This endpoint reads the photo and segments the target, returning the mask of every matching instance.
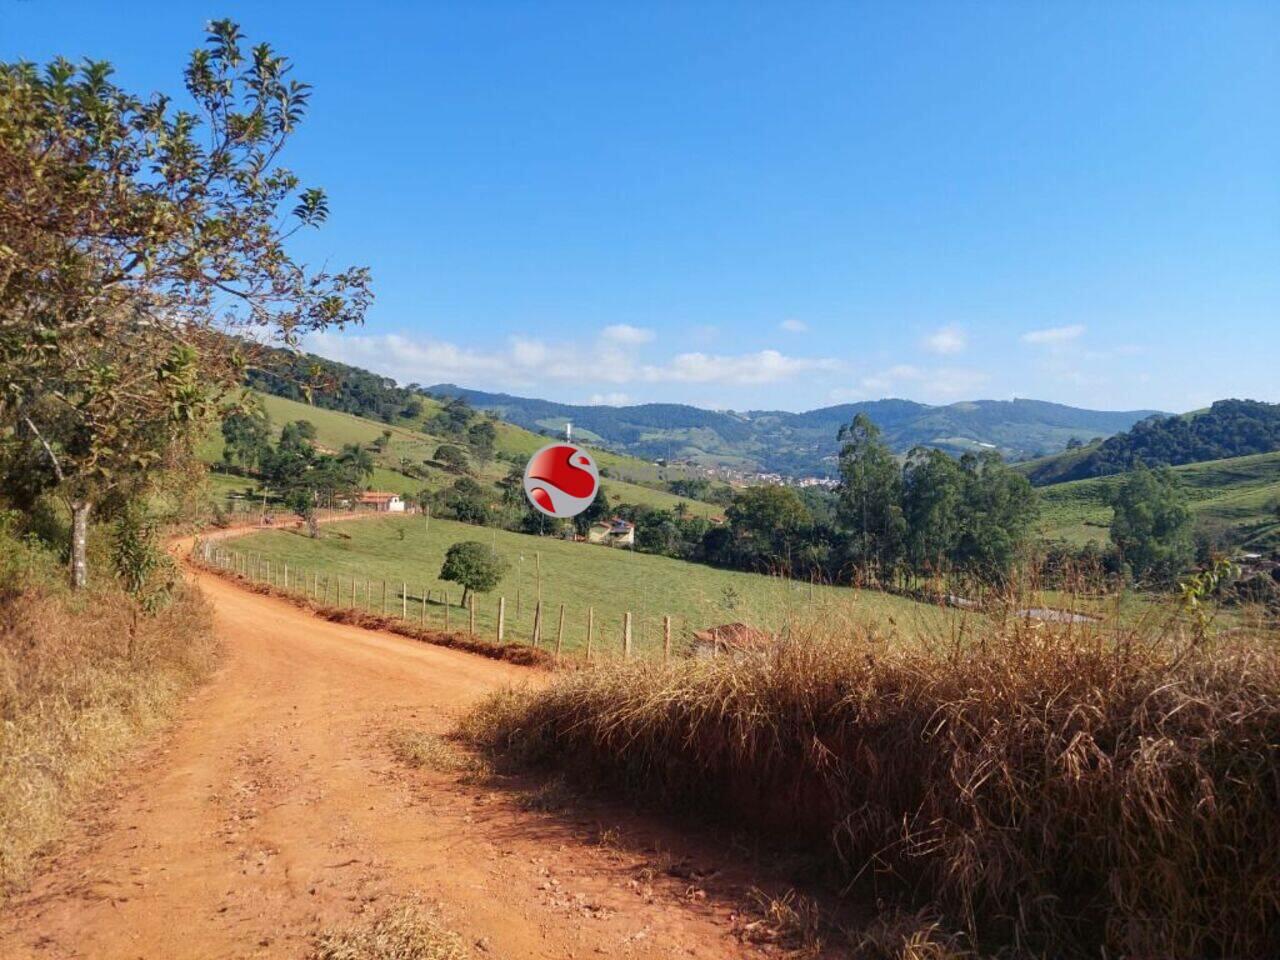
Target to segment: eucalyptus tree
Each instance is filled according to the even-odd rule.
[[[902,471],[891,450],[881,439],[878,427],[862,412],[849,424],[840,428],[838,438],[842,443],[838,461],[841,480],[838,489],[837,514],[841,524],[848,533],[848,548],[851,562],[860,571],[873,573],[877,576],[890,572],[899,565],[907,530],[902,508]]]
[[[281,153],[305,116],[311,88],[290,76],[290,62],[263,42],[249,48],[238,25],[224,19],[210,24],[206,45],[191,54],[184,76],[185,95],[180,106],[166,95],[138,96],[115,84],[109,63],[57,59],[41,68],[27,62],[0,62],[0,425],[0,457],[38,450],[41,462],[28,468],[66,502],[72,518],[71,579],[79,587],[87,580],[85,533],[92,506],[113,491],[142,489],[168,461],[189,456],[196,436],[242,378],[251,359],[246,343],[272,341],[293,347],[307,331],[360,323],[371,298],[368,269],[313,270],[290,254],[288,240],[297,230],[320,226],[329,214],[326,196],[280,163]]]

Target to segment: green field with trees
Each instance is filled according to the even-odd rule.
[[[1171,469],[1201,536],[1225,549],[1234,544],[1261,551],[1280,548],[1280,453],[1269,453],[1187,465]],[[1091,541],[1106,544],[1112,517],[1111,500],[1122,478],[1115,476],[1057,484],[1037,490],[1041,505],[1041,533],[1048,539],[1080,546]]]
[[[544,635],[554,641],[560,603],[566,606],[565,648],[576,650],[584,647],[588,607],[594,609],[597,634],[609,648],[620,650],[622,616],[632,611],[636,650],[655,650],[662,640],[662,616],[671,615],[676,638],[686,638],[691,630],[737,621],[775,628],[791,617],[826,612],[882,630],[886,638],[896,635],[946,637],[962,614],[877,591],[825,586],[754,573],[721,569],[628,550],[488,528],[432,517],[376,517],[321,527],[319,538],[284,529],[253,533],[228,545],[231,549],[270,561],[277,581],[287,562],[295,578],[312,573],[342,578],[343,603],[349,602],[354,577],[358,604],[380,613],[382,581],[388,583],[389,611],[399,614],[401,583],[408,585],[410,619],[421,620],[424,590],[432,591],[426,621],[437,628],[444,625],[444,593],[449,592],[451,627],[465,626],[467,613],[460,605],[462,590],[457,581],[440,579],[449,547],[471,541],[501,560],[506,568],[495,586],[477,596],[477,629],[492,637],[499,595],[506,597],[507,639],[529,642],[539,591],[546,619]]]

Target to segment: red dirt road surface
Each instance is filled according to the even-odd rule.
[[[250,593],[211,574],[193,574],[212,605],[227,659],[215,678],[187,704],[176,726],[140,753],[114,785],[85,806],[68,839],[27,894],[11,899],[0,922],[0,958],[176,958],[305,957],[318,929],[356,927],[403,897],[432,904],[444,924],[460,933],[473,956],[506,958],[633,957],[739,958],[751,952],[734,935],[733,902],[703,888],[696,870],[665,871],[661,866],[704,854],[668,846],[681,842],[635,817],[596,821],[524,810],[502,786],[461,783],[458,776],[408,769],[395,762],[385,740],[393,728],[446,732],[460,711],[487,692],[512,682],[544,682],[545,674],[448,649],[320,620],[281,600]],[[740,892],[734,868],[720,866],[725,888]]]

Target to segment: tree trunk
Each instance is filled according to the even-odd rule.
[[[91,505],[87,500],[75,500],[70,503],[72,522],[70,560],[71,583],[74,589],[81,589],[87,586],[87,526]]]
[[[461,606],[465,609],[468,605],[468,602],[472,589],[464,584],[464,590],[461,602]]]

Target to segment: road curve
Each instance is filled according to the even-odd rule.
[[[653,849],[680,841],[649,838],[628,846],[593,841],[592,835],[639,837],[648,828],[633,819],[586,828],[582,820],[524,811],[502,788],[461,783],[456,776],[402,769],[384,746],[388,729],[409,727],[443,733],[467,704],[509,683],[543,682],[546,674],[436,646],[321,620],[284,601],[252,593],[215,575],[194,570],[190,574],[210,601],[226,657],[215,678],[188,702],[174,727],[143,750],[110,788],[85,805],[64,846],[53,855],[31,890],[8,903],[0,927],[0,956],[7,958],[138,958],[303,957],[317,929],[360,924],[364,915],[405,896],[426,900],[473,946],[475,955],[507,958],[628,957],[742,957],[744,947],[730,935],[732,904],[682,881],[666,881]]]

